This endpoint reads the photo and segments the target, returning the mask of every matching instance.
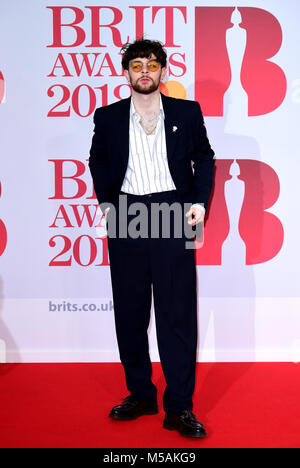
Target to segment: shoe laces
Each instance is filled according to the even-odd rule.
[[[137,403],[137,399],[131,395],[128,395],[128,396],[122,399],[122,400],[124,403],[135,404]]]
[[[183,410],[182,413],[182,415],[184,419],[187,418],[193,419],[196,420],[196,417],[194,413],[190,410]]]
[[[195,425],[201,427],[203,429],[204,429],[204,425],[197,420],[195,414],[190,410],[183,410],[181,414],[183,419],[191,419],[189,420],[193,423],[195,423]]]

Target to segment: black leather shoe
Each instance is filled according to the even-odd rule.
[[[200,438],[206,437],[205,427],[199,422],[197,420],[195,416],[191,410],[184,410],[179,413],[175,413],[167,410],[163,424],[163,428],[170,430],[176,430],[182,435],[187,437]]]
[[[150,415],[158,413],[158,407],[157,402],[149,402],[141,400],[130,395],[123,399],[123,403],[112,408],[111,413],[110,411],[109,417],[118,420],[131,420],[136,418],[142,415]]]

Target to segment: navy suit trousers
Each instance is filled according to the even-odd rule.
[[[108,235],[108,242],[116,331],[121,362],[124,368],[127,387],[132,395],[146,401],[157,400],[157,389],[152,380],[152,367],[149,354],[148,331],[153,292],[157,341],[160,359],[166,383],[163,399],[164,410],[178,412],[184,409],[192,409],[193,404],[192,400],[195,384],[197,333],[197,307],[195,250],[186,248],[186,241],[192,242],[184,234],[177,239],[174,234],[174,223],[170,222],[170,236],[164,238],[160,230],[158,237],[137,238],[121,237],[118,233],[119,223],[120,203],[116,201],[117,237]],[[182,231],[187,220],[181,196],[177,190],[146,195],[126,195],[128,209],[133,203],[140,202],[144,203],[148,210],[148,228],[150,233],[151,225],[151,204],[156,203],[180,203],[182,207]],[[128,225],[137,215],[127,215]],[[109,212],[107,219],[108,226],[112,220],[113,214]]]

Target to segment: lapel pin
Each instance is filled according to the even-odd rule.
[[[177,126],[173,126],[172,130],[173,132],[173,133],[177,131],[178,127]]]

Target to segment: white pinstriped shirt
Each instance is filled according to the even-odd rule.
[[[155,134],[151,135],[147,135],[140,123],[141,118],[135,109],[132,98],[131,100],[130,117],[129,156],[127,170],[122,184],[121,191],[137,195],[141,195],[164,191],[177,190],[170,173],[168,164],[166,142],[164,120],[165,117],[161,97],[160,95],[160,109]],[[198,207],[205,212],[205,208],[202,204],[196,203],[191,207]]]
[[[177,190],[171,176],[168,165],[166,142],[164,123],[164,112],[160,96],[160,107],[156,129],[154,135],[147,135],[140,123],[141,118],[135,109],[133,101],[131,99],[130,116],[129,155],[128,164],[121,190],[127,193],[138,195],[143,195],[151,193],[173,190]]]

